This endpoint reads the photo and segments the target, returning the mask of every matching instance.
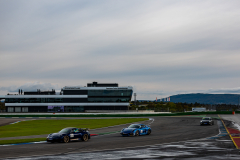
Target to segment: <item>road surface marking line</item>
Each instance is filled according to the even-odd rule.
[[[224,126],[228,133],[228,134],[233,142],[236,148],[239,149],[237,144],[235,142],[228,130],[220,116],[218,115],[220,118]]]

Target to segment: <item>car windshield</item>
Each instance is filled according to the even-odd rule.
[[[203,118],[203,120],[209,120],[211,118]]]
[[[59,133],[67,134],[70,133],[71,129],[62,129]]]
[[[128,127],[129,128],[139,128],[141,126],[134,124],[133,124]]]

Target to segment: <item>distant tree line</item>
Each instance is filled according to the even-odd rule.
[[[2,111],[6,109],[5,104],[4,102],[0,102],[0,111]]]
[[[216,110],[219,111],[233,111],[240,110],[240,107],[238,105],[224,104],[219,104],[217,105],[216,106]]]
[[[136,110],[136,108],[139,110],[153,110],[156,112],[179,112],[192,111],[192,108],[203,107],[207,109],[205,110],[221,110],[228,111],[240,109],[237,105],[231,105],[223,104],[219,105],[203,104],[195,102],[196,103],[184,103],[178,102],[180,103],[166,102],[151,102],[145,101],[141,102],[137,101],[135,106],[135,104],[134,101],[131,101],[129,109],[132,110]]]

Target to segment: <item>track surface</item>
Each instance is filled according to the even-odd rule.
[[[219,133],[218,127],[216,124],[212,126],[200,126],[198,121],[202,118],[196,117],[153,117],[154,121],[151,125],[152,130],[152,134],[148,136],[130,137],[121,137],[119,133],[104,135],[93,137],[87,142],[73,142],[65,144],[63,143],[55,143],[53,144],[49,143],[31,144],[11,146],[1,146],[0,151],[0,158],[4,159],[7,158],[11,158],[30,157],[34,156],[55,155],[62,155],[74,153],[89,152],[108,150],[120,149],[124,149],[128,147],[135,147],[158,144],[183,141],[208,137],[216,135]],[[108,128],[93,130],[89,133],[99,133],[119,131],[129,125],[122,125]],[[146,124],[151,122],[152,121],[147,121]]]

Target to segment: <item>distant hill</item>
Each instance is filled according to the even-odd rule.
[[[195,103],[195,102],[203,104],[233,104],[237,105],[238,104],[238,100],[240,96],[240,94],[208,94],[197,93],[193,94],[182,94],[170,96],[170,102],[174,102],[175,103],[180,102],[185,103]]]

